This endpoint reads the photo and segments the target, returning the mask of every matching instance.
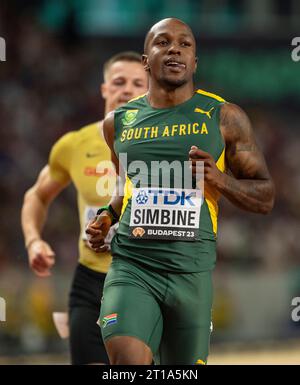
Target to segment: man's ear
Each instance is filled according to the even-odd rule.
[[[142,57],[142,63],[146,72],[149,72],[150,68],[148,62],[148,55],[143,54]]]
[[[198,58],[196,55],[195,60],[195,64],[194,75],[196,73],[197,69],[198,62]]]
[[[102,83],[100,87],[100,92],[101,94],[103,99],[106,99],[107,97],[107,85],[106,83]]]

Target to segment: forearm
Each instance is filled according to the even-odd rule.
[[[111,151],[111,160],[115,168],[115,171],[117,175],[115,189],[113,194],[109,203],[112,207],[117,215],[120,216],[121,214],[123,203],[124,193],[125,175],[124,171],[120,165],[119,160],[115,153],[114,148],[114,134],[115,130],[114,125],[114,110],[113,112],[108,113],[103,123],[103,132],[105,140]]]
[[[113,208],[117,215],[120,216],[123,204],[124,192],[124,183],[120,176],[119,178],[118,176],[116,183],[115,191],[114,192],[109,203]]]
[[[25,194],[21,215],[22,228],[26,245],[28,245],[31,241],[35,239],[39,239],[46,220],[48,209],[48,205],[44,203],[34,191],[30,190]]]
[[[237,179],[234,177],[224,173],[218,182],[216,186],[219,192],[223,195],[232,203],[236,206],[247,211],[256,213],[267,214],[272,210],[274,202],[274,189],[273,182],[269,179],[264,180],[248,179]]]

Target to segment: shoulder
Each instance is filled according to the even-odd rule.
[[[201,89],[197,89],[194,94],[193,103],[196,108],[195,111],[198,112],[204,113],[210,116],[216,118],[219,122],[220,112],[220,107],[225,103],[226,103],[225,99],[218,95]]]
[[[77,131],[76,132],[77,136],[76,134],[78,140],[83,139],[89,138],[89,137],[97,135],[100,131],[101,123],[101,121],[98,121],[84,126]],[[73,138],[76,139],[76,137]]]
[[[100,122],[96,122],[82,127],[78,130],[71,131],[65,134],[56,141],[52,147],[51,152],[51,158],[58,156],[63,156],[65,157],[71,155],[72,151],[78,144],[78,143],[91,137],[95,138]]]
[[[77,132],[76,131],[72,131],[65,134],[56,141],[52,147],[51,152],[52,153],[57,153],[63,151],[70,150],[73,146],[74,140],[75,140],[77,136]]]
[[[125,104],[125,106],[129,104],[136,103],[138,104],[143,102],[145,98],[146,94],[146,93],[143,94],[138,96],[130,100],[129,100],[127,104]]]
[[[88,139],[92,137],[93,139],[99,132],[99,130],[101,122],[99,121],[94,123],[84,126],[79,129],[75,131],[71,131],[62,136],[61,138],[56,141],[52,148],[53,149],[71,150],[73,148],[80,142]]]
[[[252,130],[250,121],[247,115],[243,109],[237,105],[232,103],[224,103],[221,108],[220,113],[220,127],[222,131],[223,135],[227,142],[239,140],[241,138],[245,136],[249,136]]]
[[[200,99],[200,98],[208,102],[212,102],[217,103],[217,102],[222,104],[226,102],[226,100],[222,97],[218,95],[201,89],[197,89],[195,92],[196,97]]]
[[[112,110],[114,111],[109,112],[105,117],[103,121],[103,129],[104,135],[109,127],[114,125],[114,121],[116,110]]]
[[[98,143],[96,144],[100,146],[105,142],[103,136],[103,119],[102,121],[98,121],[83,127],[79,130],[77,132],[76,138],[74,138],[74,143],[76,143],[76,147],[83,145],[89,145],[92,143]]]
[[[72,131],[62,136],[53,146],[51,150],[48,162],[50,175],[55,180],[61,183],[66,183],[70,178],[69,172],[70,170],[70,164],[72,157],[74,145],[74,139],[77,133],[76,131]]]
[[[114,127],[114,122],[115,116],[116,110],[109,112],[105,117],[103,121],[103,135],[105,139],[106,142],[110,148],[112,148],[114,139],[114,132],[115,128]]]

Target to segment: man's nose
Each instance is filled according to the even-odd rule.
[[[131,95],[133,92],[133,88],[132,83],[131,85],[128,81],[128,84],[127,82],[123,90],[124,94],[129,95],[127,94]]]
[[[168,50],[168,54],[171,55],[179,55],[181,54],[181,50],[179,45],[174,42],[174,43],[171,44]]]

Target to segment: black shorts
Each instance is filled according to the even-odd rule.
[[[109,362],[101,336],[101,332],[97,322],[99,315],[104,282],[106,274],[96,272],[78,263],[74,276],[69,299],[69,314],[70,336],[70,341],[71,361],[73,365],[78,365],[96,363],[109,363]]]

